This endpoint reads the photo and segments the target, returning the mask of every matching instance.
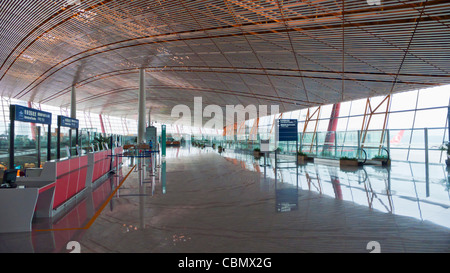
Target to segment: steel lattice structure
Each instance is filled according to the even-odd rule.
[[[370,5],[365,0],[305,0],[301,1],[271,0],[158,0],[154,1],[134,0],[93,0],[76,1],[4,0],[0,4],[0,96],[65,107],[70,104],[70,93],[72,86],[76,86],[78,110],[123,117],[137,116],[138,68],[145,68],[147,76],[147,107],[151,107],[154,120],[171,122],[171,108],[178,104],[192,105],[194,96],[203,96],[203,104],[232,105],[242,104],[279,105],[281,112],[308,107],[358,99],[450,83],[450,2],[446,0],[383,0],[380,5]]]

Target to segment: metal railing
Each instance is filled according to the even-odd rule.
[[[256,140],[248,140],[249,135],[240,135],[237,137],[224,137],[215,141],[219,145],[231,149],[250,152],[259,147],[259,139],[266,139],[270,136],[270,149],[274,150],[278,148],[281,154],[294,154],[298,151],[305,153],[312,157],[336,159],[343,157],[356,158],[360,160],[368,159],[387,158],[397,161],[424,162],[442,164],[447,157],[446,152],[440,148],[445,139],[445,128],[425,128],[421,129],[403,129],[379,130],[369,130],[363,139],[362,131],[311,132],[299,133],[299,147],[295,147],[295,143],[275,142],[274,135],[257,135]]]

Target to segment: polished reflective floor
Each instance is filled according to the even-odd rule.
[[[299,165],[298,171],[295,164],[280,164],[283,168],[275,170],[275,160],[273,154],[266,158],[266,168],[264,168],[264,158],[255,159],[253,154],[227,152],[222,155],[235,164],[239,164],[246,169],[261,173],[282,183],[298,186],[301,189],[352,202],[378,211],[400,215],[409,216],[423,221],[427,221],[450,228],[450,170],[443,164],[426,165],[422,163],[402,162],[394,162],[388,167],[366,165],[362,167],[339,167],[337,161],[323,160],[316,164],[310,163]],[[283,162],[296,159],[291,157],[287,157],[277,160]],[[298,172],[298,180],[295,178]]]
[[[172,148],[167,151],[166,161],[156,161],[156,172],[150,172],[148,159],[141,165],[139,159],[126,160],[122,170],[93,190],[72,209],[55,221],[35,221],[32,233],[0,234],[0,252],[67,252],[78,249],[81,253],[103,252],[132,252],[177,253],[192,252],[211,253],[218,252],[257,253],[320,252],[369,252],[368,245],[372,240],[378,242],[381,252],[450,252],[450,226],[448,173],[442,165],[430,166],[427,172],[422,164],[394,163],[390,169],[374,166],[367,166],[353,170],[344,170],[332,164],[309,163],[298,168],[290,163],[275,171],[273,155],[267,158],[265,167],[263,158],[255,159],[253,155],[226,151],[221,154],[211,148],[201,149],[196,148],[182,149]],[[72,248],[73,241],[78,244],[79,248]],[[288,162],[290,157],[280,158]]]

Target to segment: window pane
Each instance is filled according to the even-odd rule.
[[[360,115],[364,114],[366,103],[367,100],[365,99],[361,99],[352,102],[351,111],[350,115]]]
[[[436,107],[441,106],[448,106],[449,102],[450,94],[450,85],[445,85],[447,86],[434,87],[436,88],[423,89],[419,91],[419,95],[418,108]]]
[[[296,111],[292,111],[291,118],[294,119],[300,120],[299,116],[300,114],[300,110],[294,110]]]
[[[408,161],[419,162],[424,162],[425,160],[425,154],[424,150],[410,150]],[[417,169],[419,169],[418,167]]]
[[[377,96],[379,97],[374,97],[370,99],[370,101],[371,109],[374,110],[376,109],[375,113],[385,113],[388,101],[388,97],[387,99],[386,96]]]
[[[424,130],[413,130],[413,135],[412,135],[410,147],[413,148],[424,149],[425,147],[425,141],[424,134]]]
[[[445,108],[440,108],[442,109],[437,109],[423,110],[417,111],[415,121],[414,128],[422,128],[441,127],[445,127],[447,116],[447,109]]]
[[[390,156],[392,160],[406,160],[407,156],[407,149],[395,149],[391,147],[390,152]]]
[[[405,129],[399,130],[393,129],[389,129],[390,146],[393,147],[400,147],[407,148],[409,144],[409,141],[411,136],[412,130],[403,130]]]
[[[332,107],[334,105],[325,105],[321,107],[321,111],[320,116],[321,119],[326,119],[330,118]]]
[[[350,110],[351,102],[342,102],[340,106],[339,116],[344,117],[344,116],[348,116],[350,112]]]
[[[306,119],[307,109],[302,109],[301,111],[300,109],[299,120],[305,121]]]
[[[339,118],[337,121],[337,129],[335,130],[340,131],[345,131],[347,126],[348,118]]]
[[[362,123],[363,119],[363,116],[359,116],[357,117],[353,117],[349,118],[348,129],[349,131],[354,130],[361,130]]]
[[[398,93],[393,94],[393,97],[392,97],[390,110],[391,112],[405,110],[415,109],[417,96],[417,90],[413,91]]]
[[[444,140],[444,136],[447,130],[445,129],[428,129],[428,145],[429,149],[439,149],[440,145],[442,145],[442,144]]]
[[[329,126],[330,119],[326,118],[328,119],[319,120],[319,124],[317,128],[318,131],[321,132],[319,131],[324,131],[324,132],[328,130],[328,126]]]
[[[381,130],[383,127],[385,118],[385,114],[384,113],[382,114],[376,114],[372,115],[371,120],[370,118],[369,130]],[[369,117],[370,116],[367,116],[367,120]]]
[[[411,128],[413,123],[414,115],[414,111],[410,111],[406,112],[396,113],[391,113],[389,116],[388,124],[388,128],[393,129],[404,129]]]

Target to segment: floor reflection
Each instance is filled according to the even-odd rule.
[[[423,233],[426,229],[398,222],[387,214],[397,214],[435,223],[450,229],[450,204],[448,171],[440,165],[429,165],[430,172],[427,176],[423,164],[394,162],[390,169],[374,166],[352,169],[343,169],[338,166],[310,163],[299,166],[293,163],[284,163],[288,168],[275,170],[274,157],[255,159],[253,154],[236,153],[229,149],[220,154],[211,148],[169,148],[167,152],[167,162],[159,157],[154,159],[124,158],[123,170],[96,187],[84,200],[62,217],[51,222],[35,223],[32,233],[8,234],[2,238],[0,233],[0,252],[68,252],[67,247],[70,241],[81,242],[83,252],[143,251],[150,252],[206,252],[212,241],[223,251],[248,249],[257,251],[266,250],[319,250],[335,242],[344,243],[332,250],[359,249],[359,244],[374,233],[381,238],[390,237],[382,243],[384,249],[397,250],[415,250],[404,245],[409,244],[422,246]],[[100,216],[89,230],[85,228],[105,203]],[[401,234],[409,230],[418,236],[410,237],[400,238]],[[357,206],[344,202],[334,202],[334,198],[347,201],[364,206]],[[367,210],[382,211],[375,218],[372,213],[366,214]],[[380,220],[379,215],[385,216],[389,223],[384,226],[385,219]],[[283,162],[294,161],[289,157],[282,157]],[[131,169],[130,179],[124,179]],[[322,198],[318,195],[325,195],[333,198]],[[335,203],[351,205],[340,207]],[[261,177],[255,174],[241,169],[259,173]]]
[[[449,174],[444,165],[429,165],[429,174],[427,175],[425,170],[426,164],[406,162],[393,162],[390,168],[367,165],[363,167],[352,169],[345,169],[338,166],[310,163],[298,167],[298,188],[330,196],[340,200],[346,200],[383,212],[413,217],[422,221],[429,221],[450,228],[450,197],[449,190],[450,184]],[[295,164],[291,164],[289,169],[277,169],[275,174],[275,160],[273,154],[265,159],[268,166],[263,166],[264,158],[255,159],[254,154],[237,153],[231,150],[227,150],[221,154],[227,160],[238,166],[261,174],[278,181],[277,187],[281,184],[297,185]],[[296,208],[295,201],[292,197],[295,191],[283,189],[277,191],[277,212]],[[182,150],[177,154],[183,154]]]

